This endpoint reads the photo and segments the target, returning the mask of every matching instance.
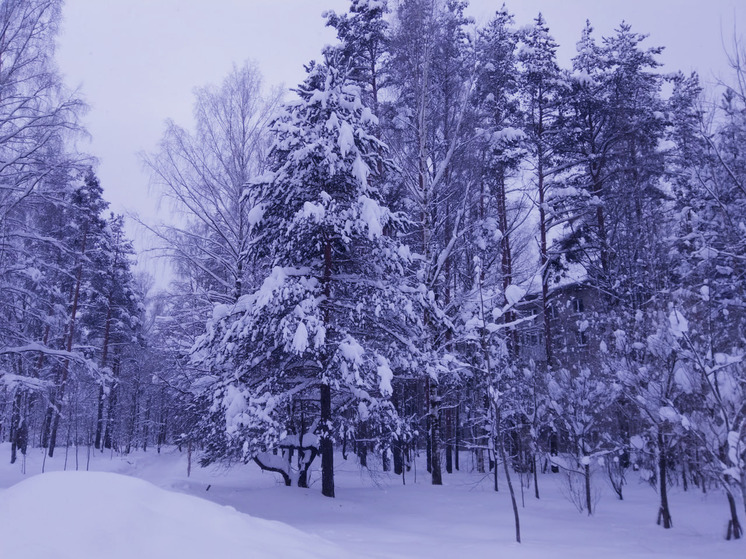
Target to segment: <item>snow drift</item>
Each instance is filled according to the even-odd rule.
[[[321,538],[307,534],[280,522],[259,519],[193,496],[167,491],[142,480],[118,474],[98,472],[53,472],[32,477],[0,493],[0,556],[18,559],[83,559],[103,557],[110,559],[143,559],[160,557],[242,559],[273,557],[287,559],[349,557],[341,549]]]

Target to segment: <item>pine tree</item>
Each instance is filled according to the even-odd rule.
[[[90,283],[90,299],[83,319],[83,323],[91,338],[91,345],[100,345],[99,364],[100,372],[94,443],[95,448],[103,450],[106,425],[104,410],[107,399],[111,400],[111,391],[115,389],[119,379],[113,378],[112,361],[113,349],[127,346],[137,337],[144,311],[131,269],[131,260],[134,250],[131,243],[125,236],[123,216],[111,215],[106,222],[106,226],[99,241],[98,252],[91,257],[94,269]]]
[[[409,251],[382,230],[396,225],[396,219],[382,203],[375,181],[384,147],[368,130],[376,121],[370,110],[362,105],[359,88],[348,80],[346,72],[333,60],[311,65],[306,81],[296,90],[301,100],[288,106],[272,127],[276,136],[271,158],[271,172],[263,182],[260,201],[249,214],[256,230],[255,252],[272,263],[272,271],[256,291],[240,299],[235,306],[218,309],[202,345],[213,370],[220,373],[213,404],[227,429],[225,451],[246,459],[289,443],[291,434],[300,453],[305,445],[313,447],[317,432],[322,474],[322,494],[334,497],[333,443],[348,422],[366,420],[380,425],[383,432],[397,430],[396,413],[391,403],[393,371],[411,366],[402,351],[403,346],[416,355],[408,329],[418,324],[412,298],[401,278],[409,264]]]
[[[632,32],[630,26],[623,23],[612,37],[604,38],[602,46],[597,44],[588,23],[578,46],[578,54],[573,61],[572,87],[567,100],[571,108],[564,125],[568,133],[566,141],[567,155],[575,165],[564,178],[568,186],[553,199],[553,206],[563,223],[559,248],[567,261],[579,263],[593,283],[635,306],[643,304],[661,283],[658,271],[649,265],[666,252],[660,241],[660,225],[666,196],[662,188],[664,152],[658,149],[666,129],[665,108],[661,97],[662,77],[654,71],[660,66],[657,57],[662,49],[658,47],[643,49],[640,45],[646,36]],[[639,253],[644,246],[647,254]]]
[[[519,365],[519,333],[515,327],[517,294],[523,292],[516,286],[523,277],[521,265],[527,251],[520,234],[520,224],[526,217],[529,209],[524,196],[516,191],[518,170],[527,155],[527,136],[524,132],[520,107],[517,47],[519,36],[512,28],[513,18],[503,7],[480,33],[476,45],[478,71],[474,96],[477,113],[478,147],[472,156],[481,173],[478,177],[479,190],[475,195],[471,211],[466,261],[479,263],[473,273],[473,282],[465,282],[464,290],[472,295],[460,301],[461,315],[468,318],[466,326],[476,320],[482,323],[482,330],[475,338],[481,342],[468,357],[474,361],[473,396],[477,425],[487,427],[479,445],[493,452],[490,458],[494,465],[495,487],[497,491],[498,462],[504,458],[506,441],[523,443],[526,433],[523,428],[532,412],[517,395],[525,386]],[[515,504],[510,474],[506,471],[511,496]],[[514,506],[517,536],[519,540],[518,512]],[[483,460],[478,453],[478,466],[484,470]],[[534,442],[529,436],[528,447],[534,449]],[[511,398],[501,397],[510,392]]]
[[[441,451],[441,402],[449,384],[456,382],[455,341],[458,337],[452,328],[455,311],[455,264],[465,229],[464,218],[472,181],[465,146],[474,134],[468,126],[472,106],[470,102],[474,79],[473,48],[465,29],[470,20],[464,14],[464,2],[436,2],[409,0],[398,5],[390,39],[390,54],[386,68],[387,83],[391,84],[392,99],[383,112],[388,122],[384,133],[400,172],[396,195],[402,208],[412,218],[406,239],[420,257],[416,280],[427,297],[421,310],[425,329],[419,346],[430,362],[420,376],[426,396],[427,465],[434,485],[442,484]]]
[[[382,66],[385,62],[388,45],[388,24],[385,17],[389,12],[387,0],[351,0],[348,14],[325,13],[326,25],[336,29],[339,44],[326,49],[327,55],[336,57],[341,65],[348,68],[349,79],[360,86],[363,103],[370,108],[375,115],[379,117],[380,92],[384,85]]]
[[[102,213],[109,204],[102,199],[102,189],[97,178],[90,170],[70,193],[69,205],[65,213],[66,221],[61,232],[68,247],[74,256],[73,268],[69,278],[65,284],[69,289],[66,322],[62,339],[62,349],[71,355],[75,343],[80,336],[78,325],[80,319],[79,314],[90,293],[87,287],[94,270],[95,256],[101,248],[100,241],[105,225]],[[43,439],[47,444],[49,456],[52,457],[56,446],[62,406],[66,393],[71,371],[71,360],[67,357],[55,372],[54,387],[45,419]]]
[[[632,32],[629,25],[622,23],[613,36],[604,38],[601,45],[594,40],[592,27],[587,22],[568,78],[565,155],[569,161],[563,176],[567,186],[552,198],[552,207],[562,225],[558,246],[564,264],[582,269],[583,282],[597,291],[594,313],[584,318],[588,329],[601,336],[604,350],[592,362],[595,380],[608,383],[609,370],[627,371],[624,382],[627,389],[608,409],[622,410],[635,406],[639,413],[631,431],[643,431],[660,458],[655,468],[664,473],[670,465],[670,450],[676,439],[668,424],[659,422],[652,409],[677,395],[666,382],[674,372],[668,354],[650,341],[666,334],[662,317],[667,316],[668,293],[670,289],[668,237],[672,227],[670,193],[665,178],[666,150],[662,149],[668,126],[661,90],[664,78],[658,73],[660,48],[642,48],[645,36]],[[660,480],[661,521],[666,528],[671,526],[664,478]],[[629,447],[629,432],[609,432],[610,449]],[[649,371],[649,391],[645,379],[640,380],[633,370]]]
[[[551,277],[549,235],[553,222],[551,218],[549,201],[553,191],[553,178],[561,168],[559,159],[560,131],[560,117],[563,88],[559,67],[556,61],[556,50],[558,46],[549,32],[549,27],[540,13],[531,27],[522,32],[517,58],[520,66],[520,89],[527,146],[534,169],[535,193],[535,204],[538,211],[539,259],[539,268],[541,276],[541,294],[544,349],[548,366],[556,366],[550,317]]]

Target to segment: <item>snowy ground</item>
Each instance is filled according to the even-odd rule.
[[[746,558],[746,543],[724,541],[727,508],[725,499],[716,489],[705,495],[697,490],[686,492],[674,486],[671,497],[674,528],[667,531],[655,525],[656,495],[648,485],[631,479],[623,502],[617,500],[599,472],[594,481],[599,494],[595,516],[582,516],[564,496],[560,476],[547,474],[540,477],[541,500],[534,499],[533,489],[525,491],[525,506],[520,509],[524,544],[514,543],[512,513],[503,479],[500,493],[492,491],[492,480],[468,471],[445,476],[445,486],[431,487],[424,471],[410,472],[403,487],[400,478],[377,471],[360,471],[353,459],[338,460],[336,500],[321,497],[317,471],[311,489],[285,488],[273,474],[264,474],[252,465],[230,468],[193,468],[191,477],[186,477],[186,457],[174,449],[128,455],[96,454],[91,457],[90,470],[119,473],[143,479],[149,483],[113,475],[74,472],[37,475],[42,469],[42,454],[36,449],[27,457],[24,475],[22,463],[8,465],[9,447],[0,444],[0,489],[0,504],[0,557],[35,559],[114,557],[177,557],[181,559],[214,557],[353,558],[463,558],[504,557],[532,559],[549,557],[598,558]],[[47,472],[63,469],[65,457],[63,448],[59,456],[43,464]],[[79,449],[77,469],[86,470],[87,451]],[[76,461],[72,449],[67,458],[67,470],[75,470]]]

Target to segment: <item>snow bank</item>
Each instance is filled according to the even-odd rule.
[[[349,557],[348,553],[317,536],[312,536],[279,522],[259,519],[193,496],[166,491],[139,479],[112,473],[94,472],[53,472],[32,477],[0,493],[0,556],[18,559],[86,559],[90,558],[125,559],[159,557],[240,559],[266,557],[291,559]]]

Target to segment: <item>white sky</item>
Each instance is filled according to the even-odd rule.
[[[99,159],[98,174],[114,212],[136,211],[149,220],[157,215],[157,199],[148,190],[148,177],[141,165],[138,152],[155,150],[168,117],[187,127],[191,122],[192,91],[195,87],[220,82],[234,64],[249,59],[257,62],[269,84],[295,85],[304,77],[303,64],[318,57],[322,46],[335,40],[333,31],[323,26],[322,10],[347,11],[348,0],[66,0],[62,33],[58,42],[58,62],[69,86],[80,88],[91,109],[84,119],[93,141],[83,148]],[[662,59],[666,70],[698,71],[704,80],[713,81],[716,76],[728,77],[722,37],[732,37],[735,21],[746,27],[746,0],[514,0],[506,2],[518,25],[526,25],[541,10],[560,46],[560,63],[568,62],[586,19],[590,19],[599,36],[610,34],[623,19],[632,25],[634,31],[650,34],[649,46],[666,46]],[[486,23],[501,0],[471,0],[471,12],[479,23]]]

